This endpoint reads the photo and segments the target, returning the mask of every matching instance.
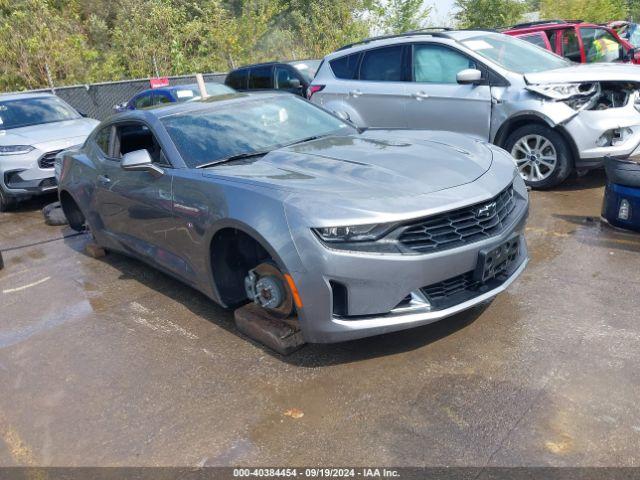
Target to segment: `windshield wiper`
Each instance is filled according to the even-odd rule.
[[[251,158],[268,154],[272,150],[264,150],[262,151],[246,152],[219,159],[215,161],[196,166],[195,168],[198,169],[205,168],[225,163],[236,160],[243,159]]]
[[[295,145],[304,143],[315,140],[331,135],[332,134],[321,134],[323,135],[318,135],[312,136],[298,140],[288,144],[284,145],[283,148],[289,147]]]

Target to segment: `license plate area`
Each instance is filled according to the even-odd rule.
[[[508,271],[518,257],[520,241],[519,235],[514,235],[499,245],[490,249],[480,250],[477,263],[474,273],[474,280],[484,283],[497,276]]]

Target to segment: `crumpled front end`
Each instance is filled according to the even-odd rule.
[[[537,103],[537,111],[551,123],[563,129],[572,139],[577,153],[576,168],[593,168],[601,166],[603,159],[607,156],[626,157],[640,150],[640,81],[607,81],[588,81],[576,83],[551,83],[529,84],[527,88],[531,96]]]

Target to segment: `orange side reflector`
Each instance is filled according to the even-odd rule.
[[[294,302],[297,308],[302,308],[303,305],[298,291],[293,280],[291,276],[287,273],[288,274],[284,274],[284,276],[288,284],[293,296]]]

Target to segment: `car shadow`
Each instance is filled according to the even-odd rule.
[[[485,303],[442,321],[423,326],[368,338],[333,344],[309,344],[288,356],[283,356],[239,332],[235,326],[232,310],[222,308],[203,294],[168,275],[161,272],[139,260],[117,253],[108,253],[107,256],[97,259],[120,271],[119,280],[134,279],[147,287],[180,303],[195,315],[253,344],[267,354],[291,365],[307,368],[313,368],[355,362],[372,358],[392,355],[425,347],[470,325],[482,314],[490,303]],[[73,250],[84,252],[84,246],[91,238],[87,235],[84,240],[74,236],[65,240]]]
[[[14,214],[25,213],[43,209],[47,205],[58,200],[56,191],[42,195],[39,195],[23,201],[20,201],[11,206],[6,213],[9,214]]]
[[[604,187],[606,183],[606,175],[604,169],[596,169],[588,171],[584,176],[572,175],[560,185],[554,188],[553,191],[565,192],[598,188]]]

